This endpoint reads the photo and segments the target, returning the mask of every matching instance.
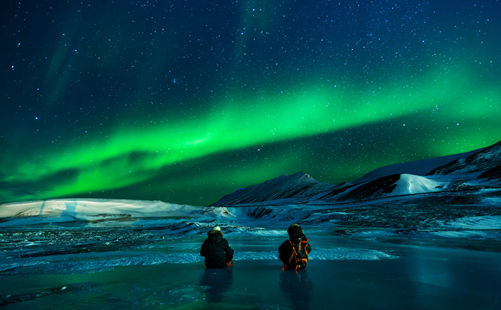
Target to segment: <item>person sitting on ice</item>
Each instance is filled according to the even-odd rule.
[[[291,224],[288,229],[289,240],[284,241],[279,248],[279,259],[283,262],[284,266],[281,271],[288,270],[301,270],[305,269],[308,261],[308,256],[311,251],[311,247],[300,225],[296,224]]]
[[[223,238],[223,234],[220,227],[216,225],[212,230],[208,232],[208,237],[203,243],[200,252],[201,256],[205,257],[205,264],[207,268],[218,268],[231,267],[233,262],[232,260],[234,251],[229,245],[228,241]]]

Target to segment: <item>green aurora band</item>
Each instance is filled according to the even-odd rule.
[[[499,120],[501,116],[501,88],[493,83],[488,85],[475,71],[464,66],[454,71],[441,68],[414,80],[404,79],[395,80],[382,87],[368,87],[364,89],[350,85],[326,85],[322,83],[313,83],[309,86],[280,93],[263,91],[255,94],[235,94],[214,102],[211,111],[203,111],[175,121],[143,128],[135,128],[131,125],[116,127],[109,132],[107,138],[97,138],[66,145],[63,149],[46,149],[35,155],[31,154],[12,165],[2,164],[2,182],[16,182],[24,184],[36,184],[65,171],[76,171],[76,175],[69,181],[40,190],[22,193],[5,190],[0,190],[1,201],[51,198],[84,194],[91,192],[123,188],[142,182],[146,182],[166,167],[216,154],[338,132],[350,128],[355,128],[378,122],[397,120],[407,117],[424,122],[432,122],[437,126],[451,126],[448,136],[455,135],[461,138],[453,144],[438,133],[428,152],[431,156],[441,156],[483,147],[499,140]],[[226,175],[234,180],[234,188],[263,180],[267,177],[281,174],[285,167],[301,167],[301,160],[277,158],[273,169],[268,165]],[[357,176],[364,174],[383,162],[377,160],[363,166]],[[177,185],[189,187],[191,182],[186,181]],[[393,163],[389,157],[385,164]],[[215,173],[205,177],[214,178]]]

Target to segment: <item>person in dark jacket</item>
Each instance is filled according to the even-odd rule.
[[[306,238],[302,229],[299,224],[291,224],[288,229],[289,240],[284,241],[279,248],[279,259],[283,262],[284,266],[281,270],[300,270],[305,269],[308,261],[308,256],[311,251],[311,246],[310,246],[308,238]]]
[[[207,268],[222,268],[231,266],[234,252],[230,246],[227,240],[223,238],[223,234],[220,227],[216,226],[208,233],[208,237],[203,243],[201,248],[200,255],[205,257],[205,264]]]

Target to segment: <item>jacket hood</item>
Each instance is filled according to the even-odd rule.
[[[220,231],[210,231],[208,234],[208,239],[211,241],[217,241],[222,239],[223,237],[223,233]]]
[[[288,230],[289,240],[291,240],[293,242],[297,242],[303,240],[307,240],[301,227],[297,224],[293,224],[289,226]]]

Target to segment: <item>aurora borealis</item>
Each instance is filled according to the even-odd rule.
[[[2,119],[0,133],[0,202],[63,197],[83,197],[161,200],[180,203],[207,204],[234,190],[284,174],[306,171],[318,180],[334,183],[353,180],[374,169],[384,165],[463,152],[493,144],[501,138],[501,1],[314,1],[139,1],[5,1],[2,5]]]

